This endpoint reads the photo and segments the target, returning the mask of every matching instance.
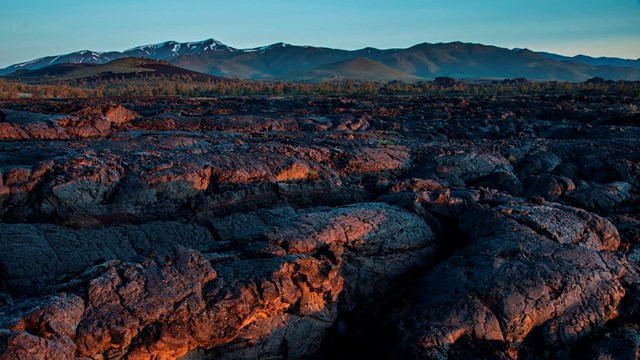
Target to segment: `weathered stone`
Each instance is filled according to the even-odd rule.
[[[192,359],[317,358],[585,358],[637,356],[640,288],[640,226],[636,215],[640,182],[639,127],[614,121],[631,100],[615,96],[498,95],[484,96],[428,94],[420,96],[333,96],[122,99],[120,106],[111,99],[0,100],[0,283],[0,358],[51,359],[169,359],[185,356]]]
[[[128,261],[132,260],[138,255],[154,252],[159,255],[170,254],[177,245],[203,250],[211,246],[213,241],[210,234],[205,228],[195,225],[167,222],[158,222],[135,226],[123,226],[92,230],[72,230],[60,226],[43,224],[0,224],[0,266],[3,270],[3,280],[10,292],[37,294],[45,292],[65,279],[79,274],[96,263],[117,259]]]
[[[590,186],[575,193],[568,197],[567,202],[588,210],[607,210],[631,201],[635,200],[636,196],[631,193],[631,184],[624,182],[617,182],[607,184]]]
[[[472,209],[460,217],[461,226],[471,240],[471,244],[454,253],[452,257],[436,267],[416,285],[413,294],[413,305],[409,313],[398,320],[397,345],[410,357],[446,358],[450,347],[463,336],[489,341],[497,341],[519,344],[535,329],[539,329],[547,346],[570,344],[602,328],[607,321],[617,316],[617,308],[625,292],[620,283],[624,268],[617,259],[605,251],[615,250],[619,241],[617,231],[606,220],[579,211],[574,215],[573,209],[522,206],[514,208]],[[562,226],[565,221],[582,227],[573,229]],[[582,214],[588,218],[569,220],[569,217]],[[555,227],[548,227],[557,221]]]

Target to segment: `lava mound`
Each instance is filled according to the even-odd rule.
[[[608,97],[501,96],[422,96],[312,97],[239,97],[200,99],[145,98],[113,103],[106,99],[0,101],[0,359],[320,359],[324,358],[445,359],[636,359],[640,350],[640,197],[640,129],[632,122],[616,121],[628,111],[623,99]]]

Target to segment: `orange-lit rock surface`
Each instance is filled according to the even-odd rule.
[[[618,123],[631,99],[579,96],[559,100],[552,96],[473,97],[433,96],[314,97],[177,99],[0,100],[0,359],[154,359],[355,358],[494,359],[636,358],[640,348],[640,220],[638,213],[640,174],[640,129],[634,124]]]

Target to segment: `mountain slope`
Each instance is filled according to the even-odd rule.
[[[304,70],[293,72],[277,78],[280,80],[288,80],[318,82],[336,80],[356,80],[379,81],[390,81],[394,80],[407,81],[418,81],[422,78],[396,70],[381,63],[362,57],[357,58],[346,60],[335,63],[323,65],[311,70]]]
[[[20,69],[33,70],[53,65],[69,63],[96,64],[106,64],[112,61],[129,57],[146,58],[158,60],[167,60],[181,55],[202,54],[218,51],[233,52],[238,50],[227,46],[214,39],[208,39],[198,42],[193,42],[181,43],[173,41],[169,41],[162,43],[142,46],[126,50],[122,52],[115,51],[107,52],[96,52],[85,50],[57,56],[49,56],[26,62],[12,65],[4,69],[0,69],[0,76],[12,73]]]
[[[19,70],[34,70],[53,65],[70,63],[73,64],[104,64],[123,57],[122,53],[116,52],[101,53],[84,50],[64,55],[49,56],[26,62],[13,65],[3,69],[0,69],[0,75],[4,75],[12,73]]]
[[[288,73],[305,70],[311,70],[319,66],[355,58],[352,52],[334,49],[303,46],[295,46],[283,43],[279,43],[261,48],[244,50],[240,52],[224,52],[190,55],[192,56],[181,56],[171,60],[172,64],[189,69],[227,77],[237,77],[247,79],[269,79],[276,78]]]
[[[345,78],[363,80],[394,80],[411,81],[445,76],[457,78],[478,79],[528,78],[535,80],[583,81],[595,77],[616,80],[640,80],[640,60],[580,57],[569,58],[549,53],[538,53],[525,49],[509,49],[478,44],[456,42],[431,44],[426,42],[406,49],[383,49],[367,48],[351,51],[319,47],[289,45],[284,43],[249,49],[233,48],[213,39],[198,42],[181,43],[173,41],[137,47],[121,52],[100,53],[85,51],[52,57],[47,57],[11,66],[0,71],[0,75],[23,70],[35,70],[54,65],[71,63],[88,64],[106,64],[112,61],[128,57],[144,58],[167,61],[174,66],[193,71],[222,77],[259,80],[320,81],[326,79]]]
[[[577,55],[572,57],[566,56],[545,52],[536,52],[540,55],[546,58],[561,61],[568,61],[580,63],[595,66],[606,66],[627,67],[631,67],[640,68],[640,59],[625,59],[610,57],[594,57],[583,55]]]
[[[28,83],[42,83],[66,81],[94,81],[120,78],[131,79],[158,76],[189,75],[193,80],[200,81],[214,80],[222,78],[177,67],[163,61],[149,59],[131,58],[122,58],[106,64],[58,64],[34,70],[20,70],[4,77],[10,79],[17,80]]]
[[[440,44],[420,44],[407,49],[401,49],[390,52],[383,51],[372,54],[372,58],[394,69],[416,76],[424,78],[432,78],[440,76],[445,76],[457,78],[512,78],[523,77],[536,80],[559,80],[582,81],[605,73],[607,77],[637,79],[640,73],[634,69],[600,68],[577,63],[571,64],[546,58],[534,52],[527,50],[512,50],[491,46],[455,42]]]
[[[160,60],[167,60],[181,55],[204,54],[212,52],[237,52],[238,50],[223,44],[215,39],[208,39],[203,41],[182,43],[171,41],[162,43],[137,47],[124,51],[123,54],[128,57],[149,58]]]
[[[609,79],[640,80],[640,69],[629,67],[596,66],[574,62],[553,60],[529,50],[513,50],[486,45],[455,42],[454,43],[420,44],[407,49],[393,49],[383,50],[368,48],[352,51],[281,44],[276,44],[257,50],[253,49],[233,52],[219,52],[175,57],[169,60],[173,64],[180,67],[221,76],[248,79],[285,79],[291,81],[303,81],[313,79],[340,77],[340,73],[332,74],[326,73],[329,69],[319,67],[359,58],[365,58],[397,71],[395,80],[420,79],[432,79],[439,76],[474,79],[481,78],[512,78],[523,77],[535,80],[583,81],[597,76]],[[359,72],[361,80],[371,80],[377,78],[388,78],[371,72]],[[371,63],[367,61],[365,68],[374,68]],[[382,72],[389,74],[388,69]],[[345,76],[351,78],[353,74]]]

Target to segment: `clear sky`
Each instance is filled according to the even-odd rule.
[[[96,51],[122,50],[141,45],[169,40],[196,41],[213,38],[233,47],[244,48],[260,46],[282,41],[287,43],[353,49],[369,46],[381,48],[406,47],[424,42],[465,41],[508,47],[523,47],[569,55],[581,53],[597,56],[640,58],[640,0],[376,0],[226,0],[0,0],[0,67],[40,57],[88,49]]]

